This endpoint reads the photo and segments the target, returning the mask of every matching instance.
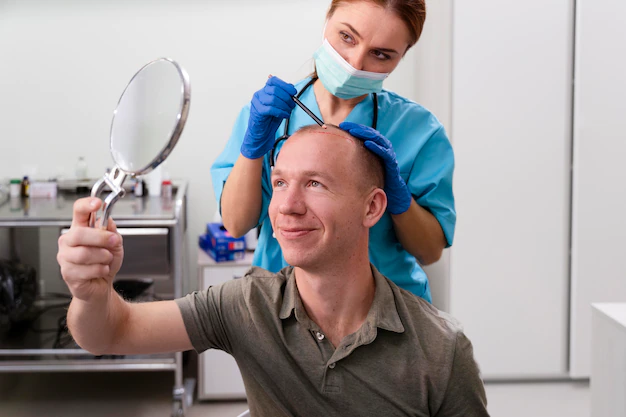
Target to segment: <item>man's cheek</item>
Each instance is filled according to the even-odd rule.
[[[274,200],[272,200],[268,208],[268,216],[269,216],[272,227],[273,229],[274,227],[275,219],[276,215],[275,210],[276,205],[274,204]]]

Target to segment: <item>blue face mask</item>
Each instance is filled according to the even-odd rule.
[[[315,63],[317,75],[324,86],[329,92],[337,97],[344,99],[350,99],[374,92],[378,93],[382,91],[383,80],[388,77],[389,73],[378,73],[358,70],[353,67],[331,46],[329,42],[325,39],[322,45],[314,54]]]

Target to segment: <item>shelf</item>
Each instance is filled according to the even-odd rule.
[[[145,359],[132,359],[128,358],[120,359],[94,359],[93,355],[91,359],[69,360],[56,359],[42,360],[0,360],[0,373],[23,372],[78,372],[101,371],[163,371],[176,369],[176,363],[173,354],[171,358],[156,359],[152,357],[145,357]]]
[[[151,371],[176,370],[176,365],[175,353],[152,355],[106,355],[97,357],[82,349],[73,341],[66,331],[61,330],[61,348],[53,348],[57,337],[59,319],[65,315],[65,307],[59,307],[47,311],[30,324],[24,323],[18,327],[0,336],[0,373],[7,372],[37,372],[44,371],[53,372],[96,371],[134,371],[138,370]],[[38,308],[48,308],[54,305],[59,305],[63,300],[37,302]],[[42,332],[35,329],[46,329]]]

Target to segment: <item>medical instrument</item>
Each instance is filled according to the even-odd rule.
[[[295,96],[292,98],[300,108],[314,120],[320,127],[325,127],[324,122],[320,119],[310,110]]]
[[[270,168],[273,169],[275,164],[275,159],[277,156],[277,147],[279,143],[289,138],[289,128],[290,120],[288,117],[285,122],[284,131],[282,136],[276,140],[270,154],[269,158]],[[373,105],[372,129],[377,129],[378,113],[378,104],[377,93],[372,93]],[[294,96],[294,100],[299,99],[304,92],[317,80],[317,77],[312,77],[310,81],[304,86],[298,94]]]
[[[95,183],[91,191],[91,197],[98,197],[107,185],[112,191],[106,198],[102,207],[101,228],[106,229],[112,207],[125,193],[123,184],[127,176],[135,176],[147,174],[159,166],[170,154],[180,137],[188,115],[190,100],[190,85],[187,73],[179,64],[168,58],[159,58],[143,66],[132,78],[123,92],[115,109],[110,132],[110,151],[116,166]],[[97,213],[92,213],[89,226],[94,227],[97,219]]]
[[[295,96],[292,96],[293,101],[308,115],[321,127],[325,127],[324,122],[320,119],[298,99],[300,94],[299,94]],[[268,77],[268,79],[272,77],[271,73]]]

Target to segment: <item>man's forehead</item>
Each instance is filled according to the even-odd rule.
[[[346,132],[342,130],[335,126],[328,126],[324,128],[317,126],[309,126],[306,130],[302,130],[297,132],[292,135],[292,138],[318,136],[323,134],[323,137],[336,139],[338,138],[354,142],[354,138]]]
[[[329,131],[331,132],[300,132],[298,136],[294,135],[287,140],[280,151],[277,158],[274,171],[295,173],[296,172],[329,171],[335,172],[337,168],[345,162],[347,157],[353,153],[352,149],[355,149],[352,138],[348,135],[343,135],[339,132]]]

